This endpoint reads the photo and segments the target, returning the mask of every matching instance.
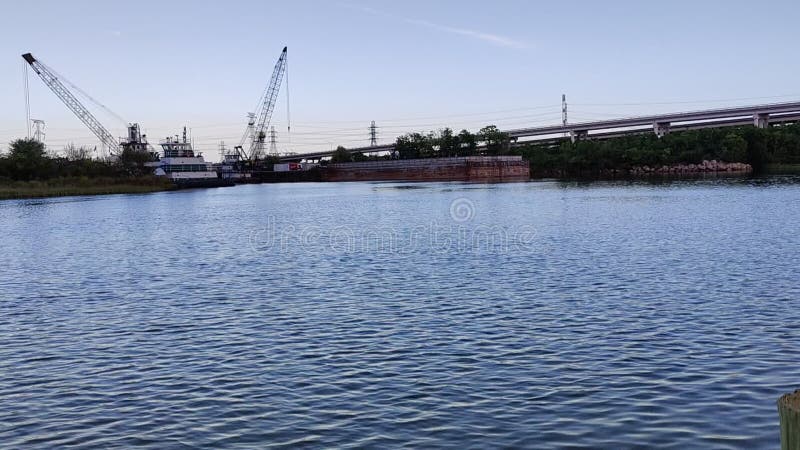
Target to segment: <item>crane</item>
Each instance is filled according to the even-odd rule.
[[[116,154],[120,146],[119,142],[77,98],[72,93],[61,81],[59,75],[39,60],[33,57],[32,53],[26,53],[21,56],[33,69],[56,96],[60,98],[65,105],[97,136],[103,145],[112,155]],[[129,129],[135,126],[138,134],[138,124],[131,124]],[[107,110],[104,106],[100,106]]]
[[[267,136],[267,130],[276,102],[282,80],[286,70],[287,58],[287,47],[284,47],[275,65],[270,81],[260,99],[259,98],[258,112],[249,114],[248,123],[247,127],[239,145],[235,148],[237,152],[247,159],[255,159],[262,155],[264,150],[265,139]],[[243,147],[249,139],[249,150],[244,152]]]

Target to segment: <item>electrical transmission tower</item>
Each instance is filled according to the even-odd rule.
[[[270,154],[273,155],[277,155],[278,151],[277,150],[277,138],[275,128],[274,126],[271,126],[269,134],[270,150]]]
[[[219,146],[219,152],[221,161],[224,161],[227,153],[227,149],[224,141],[220,141]]]
[[[44,144],[45,140],[45,121],[38,119],[30,119],[34,127],[33,135],[33,139],[40,143]]]
[[[565,126],[568,124],[568,107],[565,94],[562,94],[562,125]]]
[[[377,128],[374,120],[372,120],[369,128],[370,136],[370,146],[373,147],[377,146]]]

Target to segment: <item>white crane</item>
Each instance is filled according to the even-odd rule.
[[[239,145],[236,149],[244,158],[251,159],[256,159],[264,154],[265,141],[267,136],[267,131],[276,102],[284,74],[286,70],[287,58],[287,47],[284,47],[276,63],[270,80],[262,96],[259,100],[258,109],[257,113],[250,113],[247,127]],[[249,140],[249,148],[245,153],[244,146]]]
[[[113,136],[70,91],[59,79],[58,75],[40,61],[33,57],[31,53],[21,55],[43,81],[82,122],[98,137],[106,149],[113,154],[119,149],[119,143]]]

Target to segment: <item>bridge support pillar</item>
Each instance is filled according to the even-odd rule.
[[[769,124],[769,114],[767,113],[757,113],[753,115],[754,121],[754,126],[757,128],[767,128]]]
[[[670,129],[670,123],[668,122],[655,122],[653,125],[654,133],[660,138],[669,133]]]
[[[577,141],[582,140],[588,137],[588,130],[572,130],[574,131],[570,131],[570,136],[571,142],[575,143]]]

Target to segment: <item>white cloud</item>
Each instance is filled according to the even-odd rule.
[[[446,33],[458,35],[480,40],[495,45],[508,48],[524,49],[529,48],[528,44],[505,36],[469,29],[459,28],[435,23],[425,20],[411,19],[394,15],[369,7],[344,3],[337,3],[341,7],[362,12],[369,14],[387,17],[407,23],[428,28]]]
[[[504,36],[472,30],[452,27],[433,23],[428,21],[420,20],[404,19],[406,22],[427,27],[433,29],[448,33],[466,36],[484,41],[498,46],[521,49],[528,48],[527,44]]]

